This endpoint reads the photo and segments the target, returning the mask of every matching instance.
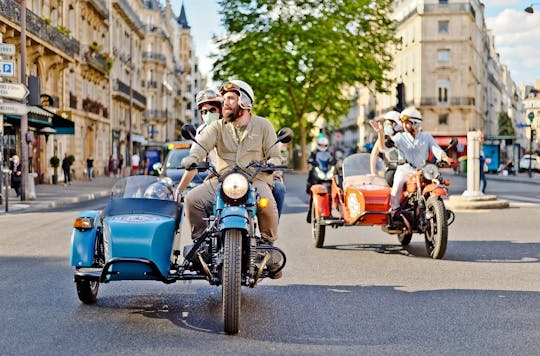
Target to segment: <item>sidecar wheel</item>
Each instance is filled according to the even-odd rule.
[[[425,243],[428,254],[434,259],[442,259],[446,250],[448,235],[448,222],[446,218],[444,203],[440,199],[434,198],[429,198],[426,204],[426,213],[431,213],[432,217],[428,221],[428,226],[425,232]]]
[[[92,304],[96,302],[99,288],[99,281],[83,280],[76,280],[76,286],[78,297],[83,303],[88,304]]]
[[[412,238],[412,233],[404,233],[398,235],[398,240],[402,246],[407,246],[409,245]]]
[[[325,225],[320,224],[319,219],[317,216],[316,211],[316,203],[312,201],[311,208],[312,231],[312,235],[314,240],[314,247],[319,248],[323,247],[325,238]]]
[[[242,232],[238,230],[226,230],[224,238],[224,246],[223,277],[222,296],[224,327],[225,334],[234,334],[238,333],[241,301],[241,268],[242,246]]]

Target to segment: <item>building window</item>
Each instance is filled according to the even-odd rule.
[[[439,125],[448,125],[448,114],[446,113],[444,114],[439,114],[439,116],[438,121]]]
[[[437,84],[437,99],[438,105],[448,105],[449,89],[449,82],[447,81],[438,81]]]
[[[447,5],[448,4],[448,0],[439,0],[439,4],[443,5]]]
[[[450,50],[448,49],[440,49],[442,50],[438,50],[438,62],[441,63],[448,63],[450,60]]]
[[[447,20],[443,20],[445,21],[439,21],[438,24],[438,32],[441,33],[448,33],[449,31],[449,21]]]

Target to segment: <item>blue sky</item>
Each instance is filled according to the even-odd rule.
[[[500,54],[501,62],[510,68],[512,78],[518,85],[527,84],[534,84],[535,80],[540,78],[540,4],[535,6],[535,14],[525,13],[523,9],[535,1],[503,0],[484,0],[486,21],[488,28],[492,30],[495,36],[495,50]],[[188,21],[191,27],[201,70],[204,74],[211,71],[211,60],[207,57],[212,50],[211,38],[213,34],[220,34],[223,30],[220,24],[220,18],[218,14],[217,0],[170,0],[174,10],[179,15],[181,3],[184,4]]]

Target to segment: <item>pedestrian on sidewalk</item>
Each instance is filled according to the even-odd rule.
[[[113,159],[113,155],[110,155],[108,165],[108,172],[110,177],[115,176],[116,176],[116,164],[114,157]]]
[[[491,161],[491,159],[490,158],[486,158],[483,149],[484,135],[482,131],[478,131],[479,149],[480,154],[479,158],[480,170],[479,168],[480,174],[480,180],[482,184],[482,190],[481,188],[482,193],[485,193],[486,188],[487,184],[487,179],[486,174],[488,171],[488,165]]]
[[[139,173],[140,156],[139,156],[138,152],[136,152],[132,155],[131,159],[131,163],[132,169],[131,175],[138,175]]]
[[[71,161],[69,158],[67,153],[66,152],[62,161],[62,168],[64,175],[64,185],[68,185],[67,184],[71,185]]]
[[[21,164],[18,156],[14,154],[10,160],[11,179],[11,187],[15,190],[17,197],[19,197],[21,192],[20,193],[20,188],[22,177],[22,164]]]
[[[93,164],[94,160],[91,154],[87,159],[86,161],[87,167],[87,172],[89,181],[91,181],[93,176]]]
[[[123,176],[123,172],[124,158],[122,154],[119,155],[119,156],[117,168],[117,176]]]

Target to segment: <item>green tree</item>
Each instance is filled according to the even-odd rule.
[[[499,132],[498,134],[502,136],[513,136],[515,135],[515,131],[510,117],[509,116],[506,112],[501,112],[500,111],[498,120]]]
[[[394,36],[395,22],[390,17],[392,0],[220,0],[223,22],[227,35],[220,38],[215,38],[219,51],[214,63],[214,79],[220,81],[234,78],[246,81],[253,87],[256,98],[254,113],[268,117],[277,127],[290,126],[295,132],[295,142],[300,144],[303,157],[307,157],[306,146],[310,129],[317,118],[322,117],[326,122],[333,121],[348,113],[351,106],[350,88],[359,85],[368,86],[380,92],[386,92],[389,82],[386,74],[391,68],[391,50],[397,42]],[[306,168],[306,162],[302,159],[302,169]]]

